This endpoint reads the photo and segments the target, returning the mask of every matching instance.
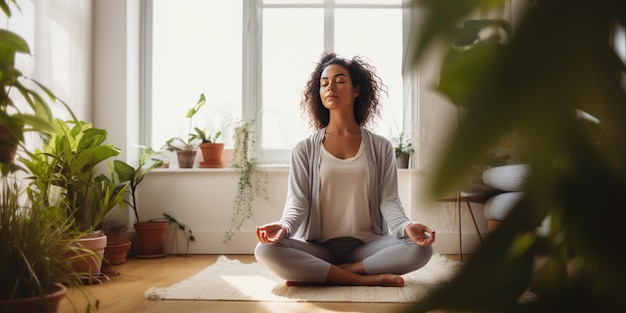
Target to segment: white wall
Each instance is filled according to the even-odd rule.
[[[93,109],[92,121],[95,127],[107,129],[107,141],[122,149],[118,158],[133,164],[137,161],[140,126],[139,122],[140,102],[140,17],[141,0],[108,0],[106,1],[93,1],[93,73],[92,77],[93,87],[92,103]],[[127,209],[112,212],[111,218],[127,221],[130,213]]]
[[[164,213],[170,214],[192,230],[198,241],[190,244],[190,253],[224,253],[247,254],[252,252],[257,241],[255,235],[255,227],[279,219],[285,202],[288,168],[267,168],[267,199],[257,198],[253,204],[254,216],[245,222],[241,229],[228,244],[223,243],[224,235],[229,229],[238,178],[237,172],[229,168],[219,169],[174,169],[159,169],[148,174],[138,189],[138,203],[140,219],[144,221],[155,218],[162,218]],[[421,210],[411,205],[412,199],[411,185],[412,177],[419,174],[412,170],[399,170],[399,191],[401,199],[407,210],[408,216],[420,221]],[[435,251],[453,254],[458,252],[458,234],[455,228],[452,233],[438,230]],[[469,219],[464,221],[466,225],[463,244],[464,251],[471,252],[478,241],[473,224]],[[167,245],[167,252],[178,253],[185,250],[184,237],[181,232],[177,233],[176,249],[171,249],[171,240]],[[447,206],[451,209],[444,209],[446,215],[454,216],[456,208],[453,204],[435,203],[432,210],[439,210]],[[476,213],[479,223],[486,224],[479,208]],[[171,229],[167,240],[174,235]]]

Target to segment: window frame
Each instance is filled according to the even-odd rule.
[[[354,8],[359,9],[402,9],[403,54],[403,117],[400,131],[411,133],[411,125],[414,115],[419,109],[416,102],[418,86],[417,75],[410,65],[408,48],[412,39],[410,33],[417,21],[417,12],[408,0],[403,0],[398,4],[365,4],[335,3],[335,0],[324,0],[320,3],[306,3],[264,4],[262,0],[244,0],[242,4],[242,96],[242,119],[255,121],[253,131],[257,134],[256,139],[257,147],[263,147],[262,124],[262,111],[263,107],[262,98],[262,60],[263,40],[262,36],[263,14],[263,9],[290,8],[324,8],[324,51],[333,51],[334,33],[334,9]],[[140,139],[143,145],[152,146],[151,138],[152,128],[152,88],[151,84],[152,76],[152,10],[153,0],[144,0],[142,11],[142,40],[141,44],[142,64],[141,92]],[[288,164],[291,149],[265,150],[258,149],[253,156],[266,164]]]

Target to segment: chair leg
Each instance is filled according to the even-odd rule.
[[[471,216],[476,230],[481,242],[483,242],[483,238],[477,224],[475,217],[471,208],[470,203],[469,201],[465,202],[467,203],[468,210]]]

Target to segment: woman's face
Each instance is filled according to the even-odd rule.
[[[347,69],[342,66],[335,64],[331,64],[324,69],[321,75],[320,82],[320,88],[319,92],[323,105],[328,109],[348,108],[353,109],[354,100],[358,95],[358,90],[353,85]]]

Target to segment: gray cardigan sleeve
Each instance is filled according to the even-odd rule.
[[[288,184],[287,198],[280,223],[285,226],[288,236],[309,240],[313,240],[319,238],[321,234],[321,220],[319,206],[319,183],[314,183],[319,181],[319,161],[320,147],[324,134],[324,130],[319,130],[308,138],[298,143],[292,151]]]
[[[284,208],[282,217],[280,223],[287,229],[287,236],[293,236],[302,227],[307,228],[309,212],[310,212],[311,194],[309,183],[309,173],[308,169],[309,163],[309,145],[306,140],[297,145],[292,150],[288,180],[288,186],[286,202]]]
[[[382,218],[380,227],[388,227],[392,235],[401,238],[406,236],[404,230],[411,222],[406,215],[405,210],[398,194],[398,189],[397,168],[395,154],[393,146],[389,140],[376,134],[370,133],[371,139],[372,151],[374,155],[375,163],[374,169],[377,177],[373,185],[375,189],[371,193],[378,192],[378,197],[372,197],[370,194],[370,202],[373,212],[379,211]],[[378,202],[375,202],[377,198]]]

